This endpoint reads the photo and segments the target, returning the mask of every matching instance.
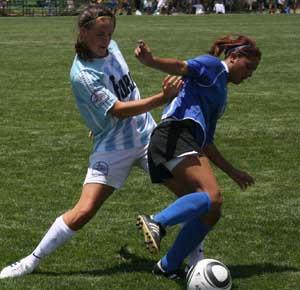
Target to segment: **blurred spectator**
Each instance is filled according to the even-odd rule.
[[[232,8],[234,3],[234,0],[225,0],[225,4],[224,2],[225,6],[225,11],[229,12],[230,14],[232,12]]]
[[[141,11],[144,9],[142,9],[143,3],[142,5],[142,0],[135,0],[134,3],[136,11],[136,15],[141,15]]]
[[[256,4],[256,0],[246,0],[247,9],[250,13],[253,9],[253,4]]]
[[[294,0],[290,1],[292,2],[291,8],[292,8],[294,13],[296,13],[298,8],[299,8],[300,2],[300,0]]]
[[[278,0],[277,7],[282,14],[284,11],[285,4],[285,0]]]
[[[118,9],[118,4],[119,6],[118,0],[110,0],[105,2],[106,7],[107,7],[114,13],[116,13]]]
[[[4,9],[7,8],[7,1],[5,0],[0,0],[0,9]]]
[[[285,4],[284,11],[283,12],[287,14],[290,14],[291,9],[293,5],[292,0],[287,0]]]
[[[205,14],[205,8],[203,4],[199,1],[196,1],[195,5],[194,3],[193,6],[195,9],[195,13],[196,15],[200,15]]]
[[[201,5],[197,7],[199,7],[202,6],[204,10],[204,7],[201,2],[201,0],[186,0],[185,7],[185,12],[189,14],[195,14],[196,12],[196,6],[194,5]]]
[[[187,0],[186,3],[186,11],[184,11],[188,14],[192,14],[194,10],[193,8],[193,4],[195,4],[195,0]]]
[[[167,0],[159,0],[157,6],[156,10],[154,14],[158,14],[157,15],[161,13],[164,14],[164,11],[166,11],[168,7],[167,2]]]
[[[261,13],[262,12],[264,11],[266,6],[267,6],[266,0],[259,0],[257,1],[258,9]]]
[[[225,14],[225,7],[223,3],[223,1],[216,1],[215,6],[214,4],[213,12],[214,10],[216,14]]]
[[[201,15],[205,14],[205,9],[204,7],[201,3],[199,4],[192,5],[195,7],[195,14],[197,15]]]
[[[155,1],[149,0],[144,0],[143,10],[145,14],[146,13],[148,15],[152,14],[153,12],[154,7],[154,3],[153,2]]]
[[[128,0],[120,0],[119,8],[118,13],[120,15],[132,15],[132,9],[130,3],[130,1]]]
[[[66,1],[67,7],[67,11],[74,11],[75,9],[75,4],[73,0],[68,0]]]
[[[277,0],[269,0],[269,13],[272,14],[276,13],[277,9]]]
[[[0,16],[4,16],[6,15],[6,11],[5,11],[7,7],[7,1],[5,0],[0,0]]]

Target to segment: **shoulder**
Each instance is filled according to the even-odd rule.
[[[189,71],[202,71],[202,74],[204,71],[202,70],[208,70],[220,68],[220,70],[223,66],[220,59],[217,57],[210,55],[202,55],[188,60],[187,63]]]
[[[108,48],[109,51],[120,51],[119,47],[116,41],[115,40],[111,40]]]
[[[98,86],[102,83],[103,75],[102,71],[98,71],[91,67],[87,66],[81,66],[74,70],[71,70],[71,83],[74,88]]]
[[[188,60],[187,61],[188,65],[190,63],[197,63],[203,65],[220,64],[221,62],[221,60],[219,58],[212,55],[206,54],[207,55],[202,55],[192,58]]]

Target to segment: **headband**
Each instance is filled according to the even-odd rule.
[[[95,21],[103,19],[107,19],[111,20],[114,18],[108,15],[103,15],[105,16],[99,16],[88,21],[82,25],[83,27]]]
[[[224,50],[225,55],[227,56],[234,52],[235,53],[244,48],[251,48],[254,46],[249,44],[248,44],[246,45],[238,45]]]

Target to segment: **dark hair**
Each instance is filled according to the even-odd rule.
[[[100,4],[91,4],[84,8],[84,9],[80,14],[78,18],[78,33],[77,40],[75,44],[75,50],[79,58],[85,60],[92,60],[92,54],[86,44],[81,38],[80,33],[80,29],[84,27],[84,28],[88,29],[92,27],[94,24],[97,18],[103,16],[107,16],[111,18],[115,29],[116,24],[116,20],[115,16],[111,10],[107,8]]]
[[[210,54],[215,56],[219,56],[223,53],[225,56],[225,58],[229,57],[231,53],[235,53],[239,55],[244,56],[250,59],[256,59],[260,60],[261,58],[261,53],[260,49],[256,46],[256,44],[255,40],[243,35],[238,35],[235,37],[232,35],[227,35],[217,39],[213,44],[209,52]]]

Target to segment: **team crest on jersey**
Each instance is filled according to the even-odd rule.
[[[109,171],[109,167],[107,163],[102,161],[100,161],[93,164],[92,169],[92,176],[107,176]]]
[[[91,96],[91,102],[97,107],[101,106],[106,100],[109,97],[103,92],[95,91]]]

